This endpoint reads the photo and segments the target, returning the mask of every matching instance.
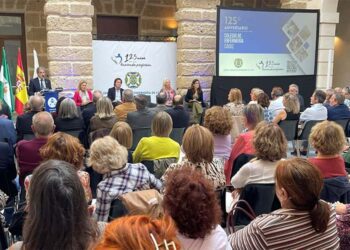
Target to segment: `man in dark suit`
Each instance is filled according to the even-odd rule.
[[[155,113],[169,109],[169,107],[165,105],[166,103],[167,97],[165,93],[162,92],[160,93],[156,96],[156,100],[157,104],[155,107],[151,108],[151,111],[155,112]]]
[[[330,99],[330,106],[327,107],[327,119],[332,121],[346,119],[350,119],[350,111],[348,107],[344,104],[345,96],[341,93],[336,93],[332,95]]]
[[[96,104],[99,99],[103,96],[102,92],[99,90],[94,90],[93,93],[93,102],[88,103],[82,112],[82,115],[84,122],[86,130],[88,130],[91,118],[95,115],[96,111]]]
[[[183,103],[183,99],[181,95],[175,95],[173,99],[174,108],[166,110],[167,113],[171,116],[173,123],[173,128],[186,128],[189,126],[189,122],[190,118],[189,114],[184,108]]]
[[[25,113],[22,115],[17,117],[16,123],[17,137],[17,141],[18,141],[22,140],[25,134],[29,134],[32,135],[34,134],[31,127],[32,125],[32,117],[37,113],[43,110],[44,104],[44,100],[42,96],[31,96],[29,100],[30,111]]]
[[[122,79],[120,78],[116,78],[114,81],[114,87],[108,89],[108,92],[107,97],[112,101],[113,107],[114,107],[122,103],[122,100],[123,88],[121,88],[122,83]]]
[[[127,116],[126,122],[129,124],[132,129],[143,128],[151,128],[152,120],[155,114],[156,113],[147,108],[147,99],[145,95],[138,95],[136,96],[135,97],[135,102],[137,111],[128,113]]]
[[[44,89],[51,89],[51,84],[50,80],[46,79],[45,80],[46,72],[46,71],[44,67],[38,67],[37,69],[37,73],[38,77],[30,80],[28,92],[28,95],[31,96],[38,92],[39,92]]]

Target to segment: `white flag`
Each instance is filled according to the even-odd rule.
[[[38,57],[37,53],[35,49],[33,49],[34,64],[34,68],[33,79],[38,77],[37,74],[37,69],[39,66]]]
[[[11,95],[9,87],[9,83],[8,82],[4,76],[4,69],[3,65],[1,65],[0,74],[0,82],[2,82],[4,87],[3,86],[4,94],[4,100],[9,107],[11,111],[12,110]]]

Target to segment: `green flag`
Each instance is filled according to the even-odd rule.
[[[10,77],[9,68],[7,63],[6,56],[5,48],[3,46],[2,51],[2,63],[0,73],[0,98],[6,102],[6,103],[9,107],[12,113],[14,110],[14,98],[12,90],[11,78]]]

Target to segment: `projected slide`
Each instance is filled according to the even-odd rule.
[[[220,9],[219,17],[218,36],[218,70],[219,76],[273,76],[296,75],[315,75],[315,70],[316,42],[317,36],[317,12],[285,12],[238,10]]]

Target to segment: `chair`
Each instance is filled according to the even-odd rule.
[[[246,154],[242,153],[244,154],[241,154],[234,160],[232,168],[231,175],[230,179],[239,171],[242,166],[249,162],[249,161],[255,157],[254,155]]]
[[[300,153],[301,141],[307,141],[311,132],[312,127],[316,125],[316,124],[321,122],[324,120],[317,120],[319,121],[311,120],[305,123],[301,133],[297,138],[296,147],[297,152],[297,156],[300,157]],[[309,150],[309,143],[307,147],[307,152],[306,156],[308,156]]]
[[[8,249],[8,242],[6,234],[2,224],[0,220],[0,248],[1,250],[4,249]]]
[[[23,140],[31,140],[35,138],[35,135],[33,134],[23,134]]]
[[[340,125],[343,129],[346,136],[348,137],[349,133],[348,132],[348,125],[350,120],[348,119],[343,119],[339,120],[334,120],[334,122]]]
[[[283,131],[286,137],[287,141],[293,141],[295,140],[297,135],[298,125],[299,121],[297,120],[283,120],[278,124],[279,126]]]
[[[324,184],[320,194],[320,198],[328,202],[333,203],[338,201],[343,203],[345,204],[350,203],[350,184],[348,179],[347,176],[338,176],[340,177],[328,178],[323,180]]]
[[[108,218],[108,222],[112,221],[113,219],[121,217],[127,214],[128,212],[126,208],[120,199],[116,199],[112,201],[110,209]]]
[[[247,184],[243,189],[240,195],[240,199],[248,202],[254,211],[257,216],[264,214],[269,213],[281,207],[280,203],[275,193],[275,184]],[[243,213],[239,211],[235,211],[235,225],[248,225],[250,222],[252,220]],[[240,207],[247,209],[243,203]]]
[[[171,132],[169,137],[180,144],[181,146],[182,142],[182,138],[184,133],[185,128],[173,128]]]
[[[139,142],[143,137],[147,137],[151,136],[151,129],[149,128],[136,128],[138,129],[133,129],[133,142],[132,146],[130,150],[133,151],[135,150]]]
[[[161,158],[163,159],[149,160],[145,160],[141,162],[141,163],[145,165],[150,173],[154,174],[157,179],[161,178],[166,170],[169,166],[170,164],[178,162],[176,158]]]

